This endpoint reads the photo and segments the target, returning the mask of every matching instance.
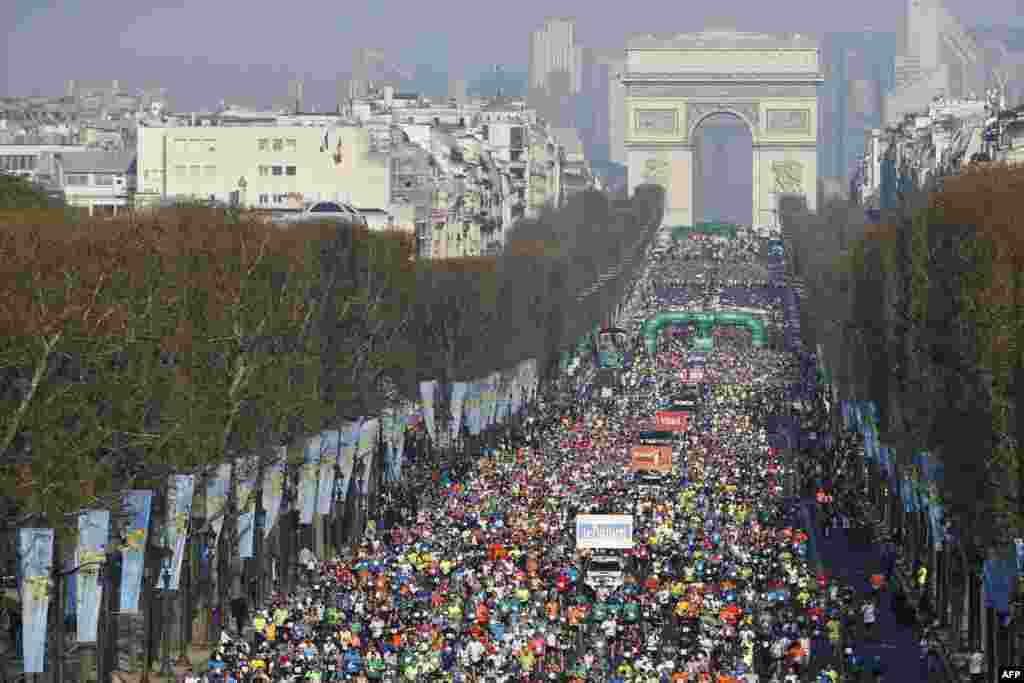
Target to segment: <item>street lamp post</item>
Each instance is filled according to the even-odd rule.
[[[238,204],[238,208],[244,208],[246,203],[246,194],[247,182],[244,176],[241,176],[238,181],[238,193],[239,199]]]
[[[171,668],[171,645],[169,635],[169,624],[173,624],[173,618],[168,619],[167,609],[169,600],[171,596],[170,581],[171,572],[169,563],[163,566],[161,573],[162,584],[161,607],[161,620],[162,646],[163,654],[160,672],[160,676],[164,678],[169,678],[173,676],[173,672]],[[173,605],[171,611],[173,616]]]
[[[214,602],[212,587],[213,565],[216,556],[215,547],[217,537],[213,529],[208,526],[198,534],[201,542],[201,557],[205,555],[204,560],[200,562],[199,583],[200,604],[202,604],[204,612],[202,641],[208,638],[212,621],[211,616],[211,606]]]
[[[115,574],[120,575],[120,548],[125,542],[123,536],[118,536],[118,542],[115,546],[106,548],[104,560],[99,569],[98,581],[101,593],[96,652],[96,663],[97,683],[106,683],[110,677],[110,671],[113,667],[112,657],[116,644],[116,631],[111,624],[114,601],[119,599],[114,593],[116,584],[115,579]]]

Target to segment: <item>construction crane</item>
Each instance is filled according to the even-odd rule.
[[[394,74],[405,80],[412,80],[413,76],[412,72],[389,61],[383,50],[371,48],[358,48],[355,53],[353,63],[353,73],[350,85],[349,97],[362,97],[369,93],[371,82],[371,70],[375,65],[383,72]]]

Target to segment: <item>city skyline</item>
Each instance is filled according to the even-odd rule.
[[[229,0],[211,5],[185,0],[173,8],[116,0],[98,5],[72,0],[42,6],[29,0],[13,0],[0,9],[0,19],[8,28],[6,70],[1,73],[0,91],[9,96],[62,94],[66,80],[109,81],[116,78],[132,89],[162,85],[186,108],[208,107],[225,98],[250,99],[265,103],[286,98],[289,80],[304,79],[306,99],[326,105],[335,96],[337,79],[349,73],[354,36],[368,47],[382,47],[394,62],[421,73],[436,74],[438,93],[446,92],[448,76],[471,79],[494,64],[505,64],[511,72],[526,71],[529,60],[526,38],[553,15],[547,4],[520,3],[488,14],[501,32],[462,29],[458,17],[475,15],[477,8],[461,0],[422,6],[386,2],[350,7],[338,21],[324,21],[337,6],[314,0],[296,5],[293,25],[252,4]],[[792,0],[761,9],[743,0],[723,0],[704,7],[652,7],[639,14],[613,8],[594,13],[592,4],[571,0],[560,4],[557,16],[575,19],[576,45],[601,49],[617,49],[633,33],[693,32],[711,26],[727,26],[741,30],[822,34],[867,26],[896,28],[900,4],[885,0],[866,0],[857,4]],[[945,0],[944,4],[966,24],[1008,24],[1017,14],[1017,0],[988,0],[982,10],[967,0]],[[244,25],[243,39],[230,39],[234,25]]]

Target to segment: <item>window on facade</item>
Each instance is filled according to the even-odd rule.
[[[525,139],[523,127],[519,126],[515,126],[510,128],[510,147],[514,149],[521,149],[525,147]]]
[[[296,174],[296,166],[290,165],[285,167],[286,169],[286,175],[289,176],[295,176]]]
[[[286,139],[286,147],[287,151],[294,152],[297,148],[297,142],[295,138]]]
[[[186,152],[187,141],[184,139],[174,139],[174,149],[176,153],[182,154]]]
[[[261,193],[258,200],[260,205],[264,205],[269,203],[269,195],[265,193]]]
[[[94,184],[98,186],[109,186],[113,185],[113,174],[99,173],[101,174],[95,174],[94,179]]]
[[[85,174],[67,174],[65,177],[65,184],[69,186],[84,186],[88,185],[88,176]]]
[[[270,172],[270,167],[267,165],[260,165],[258,168],[258,176],[263,177],[269,176]]]
[[[284,167],[275,165],[276,166],[272,166],[272,175],[275,176],[281,176],[282,174],[283,168]]]
[[[200,172],[201,168],[200,165],[190,165],[190,177],[196,178],[200,176]]]
[[[197,154],[201,152],[201,141],[197,139],[191,139],[188,146],[188,150],[190,154]]]
[[[273,151],[283,151],[283,139],[273,139],[272,147]]]
[[[258,139],[258,151],[268,151],[269,140],[265,138],[260,138],[262,139]]]
[[[208,178],[212,178],[216,176],[216,165],[204,165],[204,176]]]
[[[187,166],[183,165],[175,165],[175,173],[177,177],[181,178],[187,176]]]

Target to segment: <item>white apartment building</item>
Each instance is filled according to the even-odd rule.
[[[24,177],[34,181],[45,183],[49,182],[54,183],[58,182],[56,160],[63,154],[85,151],[87,147],[80,145],[16,144],[0,144],[0,172]]]
[[[140,126],[138,140],[138,202],[143,205],[169,198],[213,199],[226,202],[236,199],[242,206],[260,209],[299,209],[312,202],[328,199],[347,202],[361,209],[387,209],[390,195],[390,162],[387,154],[373,151],[368,131],[359,127],[335,124],[319,126],[275,124],[262,125]]]
[[[89,215],[114,215],[132,205],[132,196],[135,190],[135,152],[110,152],[91,150],[63,154],[57,161],[61,186],[69,205],[88,209]]]

